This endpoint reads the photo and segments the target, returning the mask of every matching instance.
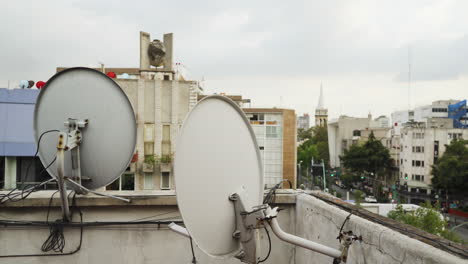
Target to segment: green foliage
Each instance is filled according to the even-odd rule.
[[[336,192],[336,197],[338,198],[342,198],[342,194],[338,192]]]
[[[306,130],[299,128],[297,132],[298,133],[297,137],[299,142],[300,141],[311,140],[312,138],[312,129],[314,128],[310,128]]]
[[[442,189],[446,190],[451,194],[460,195],[464,195],[468,187],[468,153],[467,140],[453,140],[450,145],[446,145],[446,150],[442,156],[436,162],[432,167],[432,184],[435,189]]]
[[[402,223],[408,224],[418,228],[432,234],[434,234],[459,243],[463,242],[458,236],[447,228],[448,224],[446,220],[442,218],[438,212],[440,208],[438,202],[434,207],[428,202],[425,203],[420,205],[422,206],[414,211],[409,212],[405,212],[401,204],[397,206],[395,210],[393,210],[388,213],[388,217]]]
[[[365,195],[362,191],[358,190],[357,189],[354,193],[354,199],[357,206],[361,206],[360,205],[362,202],[365,196]]]
[[[343,174],[340,178],[341,182],[348,188],[351,188],[353,183],[361,182],[362,180],[359,175],[353,174]]]
[[[150,164],[154,164],[156,161],[155,156],[153,155],[146,155],[144,161],[144,163]]]
[[[305,170],[310,169],[310,163],[312,158],[317,162],[321,162],[322,158],[323,159],[327,168],[329,161],[328,138],[327,131],[326,127],[314,127],[307,130],[299,129],[298,132],[298,140],[301,141],[305,140],[297,149],[297,155],[298,163],[300,163],[302,171],[305,172]]]
[[[382,174],[388,172],[391,166],[391,160],[389,150],[378,140],[377,140],[374,135],[372,131],[368,140],[362,145],[353,145],[349,148],[344,151],[344,155],[340,157],[342,163],[346,169],[356,174],[365,175],[372,177],[377,177],[378,174]]]
[[[172,156],[170,155],[162,155],[160,161],[162,163],[170,163],[172,160]]]

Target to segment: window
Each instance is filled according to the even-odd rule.
[[[361,131],[359,130],[354,130],[353,132],[353,136],[361,136]]]
[[[44,181],[50,179],[50,177],[48,173],[45,169],[38,157],[16,157],[16,175],[17,187],[20,188],[25,185],[36,184]],[[48,185],[46,189],[57,189],[55,182],[54,184]]]
[[[259,113],[257,114],[253,114],[250,118],[251,124],[262,125],[265,123],[265,115],[263,114],[259,114]]]
[[[144,188],[145,190],[149,190],[154,189],[153,173],[144,173]]]
[[[266,126],[266,137],[273,138],[278,138],[279,136],[280,127],[272,126]]]
[[[3,189],[5,185],[5,157],[1,156],[0,157],[0,189]]]
[[[162,172],[161,175],[161,189],[170,189],[170,173],[168,172]]]
[[[166,74],[165,76],[164,74],[164,80],[170,80],[170,76]]]
[[[163,125],[162,130],[162,143],[161,148],[162,146],[161,153],[163,155],[171,155],[171,144],[170,129],[170,125]]]
[[[144,124],[144,154],[147,155],[153,155],[154,153],[154,124],[150,123],[146,123],[148,124]]]
[[[432,108],[432,112],[443,112],[441,113],[447,112],[447,108]]]
[[[123,190],[135,190],[135,185],[134,174],[132,173],[124,173],[120,177],[110,184],[106,186],[106,190],[112,190],[116,191]]]

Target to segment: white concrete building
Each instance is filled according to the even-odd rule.
[[[400,134],[400,128],[406,123],[410,121],[419,122],[425,122],[431,118],[448,118],[448,105],[456,103],[461,100],[439,100],[433,102],[429,105],[420,106],[415,108],[414,110],[408,110],[396,111],[391,114],[392,122],[393,122],[392,126],[395,131],[395,134]]]
[[[407,192],[412,193],[431,194],[431,187],[430,187],[432,176],[431,174],[432,166],[437,159],[442,156],[445,151],[445,145],[448,145],[454,139],[459,138],[468,139],[468,129],[453,128],[452,120],[447,118],[432,118],[426,120],[426,122],[420,122],[408,123],[401,129],[400,170],[400,186],[404,186]]]

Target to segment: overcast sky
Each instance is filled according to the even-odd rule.
[[[78,0],[74,1],[52,0],[2,1],[2,14],[0,18],[0,84],[5,86],[6,80],[46,80],[53,75],[57,66],[91,66],[103,61],[107,67],[139,67],[139,30],[149,32],[152,38],[162,39],[163,33],[174,32],[176,61],[185,65],[188,77],[195,80],[204,80],[205,91],[209,94],[214,93],[240,94],[251,99],[254,107],[284,107],[296,109],[297,114],[313,113],[318,101],[320,82],[324,84],[325,104],[332,119],[342,114],[365,117],[370,111],[376,116],[407,108],[409,97],[411,106],[423,105],[439,99],[464,99],[468,97],[468,1],[429,0],[413,1],[350,1],[274,1],[154,1]],[[408,61],[411,61],[412,83],[408,98]]]

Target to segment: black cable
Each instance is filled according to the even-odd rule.
[[[66,253],[46,254],[33,254],[13,255],[0,255],[0,258],[4,258],[23,257],[35,257],[54,256],[59,256],[72,255],[79,251],[81,249],[83,237],[83,229],[84,225],[81,224],[83,224],[83,220],[81,210],[80,213],[81,226],[80,231],[80,239],[79,244],[75,250]]]
[[[272,187],[269,191],[265,197],[263,201],[263,204],[267,204],[274,203],[276,196],[276,190],[280,188],[282,183],[286,181],[289,182],[290,186],[291,189],[292,187],[292,183],[290,180],[286,179],[284,179]]]
[[[42,139],[43,136],[48,133],[53,132],[61,132],[58,130],[50,130],[43,132],[39,137],[36,151],[33,157],[33,158],[29,164],[26,170],[26,174],[25,172],[26,178],[27,178],[29,174],[29,170],[31,166],[34,161],[34,158],[38,156],[37,155],[39,151],[40,147],[40,143]],[[23,184],[23,179],[21,175],[21,181]]]
[[[22,184],[21,188],[21,192],[19,188],[15,188],[6,194],[0,194],[0,204],[2,204],[8,201],[11,202],[16,202],[22,200],[26,198],[39,187],[44,183],[48,181],[45,181],[34,186],[27,191],[26,190],[28,186],[23,184],[23,179],[22,175],[20,175],[20,179]],[[26,177],[27,179],[28,177],[30,168],[33,162],[39,151],[42,138],[45,134],[52,132],[61,132],[58,130],[49,130],[44,132],[39,136],[37,148],[32,160],[31,161],[28,166],[25,173]],[[39,175],[40,176],[55,162],[56,158],[57,157],[55,157],[48,166],[41,171]],[[21,197],[16,199],[15,198],[19,196]]]
[[[49,223],[48,218],[49,220],[49,215],[51,207],[51,205],[53,198],[54,195],[60,191],[58,190],[52,194],[49,200],[48,208],[46,218],[46,223]]]
[[[260,260],[257,264],[264,262],[269,258],[271,252],[272,246],[270,235],[268,230],[265,225],[264,228],[266,232],[268,239],[269,244],[269,248],[268,253],[264,259]]]
[[[50,179],[31,187],[27,190],[26,191],[26,186],[23,186],[21,190],[17,188],[13,189],[7,193],[5,194],[0,194],[0,204],[3,204],[7,202],[16,202],[27,198],[30,194],[34,192],[40,187],[44,184],[53,180],[54,179]],[[41,175],[56,161],[56,157],[55,157],[48,166],[41,171],[40,175]]]
[[[190,238],[190,242],[192,255],[193,259],[192,257],[192,263],[194,264],[198,263],[197,262],[194,251],[193,242],[191,236]]]

